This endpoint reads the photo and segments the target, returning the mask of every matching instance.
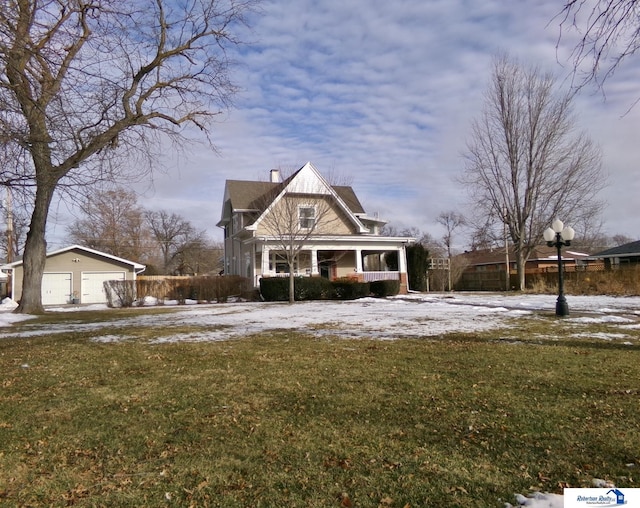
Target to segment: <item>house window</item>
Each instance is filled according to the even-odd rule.
[[[315,207],[311,206],[301,206],[298,208],[299,214],[299,227],[302,229],[311,229],[315,226],[316,216],[316,212]]]
[[[286,256],[282,253],[271,251],[270,256],[269,270],[278,273],[289,273],[289,267]],[[298,269],[298,262],[297,258],[294,262],[294,273],[297,273]]]

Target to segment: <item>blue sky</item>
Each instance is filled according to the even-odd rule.
[[[416,227],[437,237],[442,233],[434,220],[441,211],[463,211],[467,195],[454,180],[464,167],[463,155],[472,119],[479,115],[494,56],[504,51],[528,65],[532,63],[565,79],[570,70],[569,54],[575,43],[575,34],[565,34],[559,42],[558,0],[394,0],[265,0],[260,14],[253,17],[251,30],[241,36],[253,44],[238,49],[233,77],[242,90],[235,99],[235,106],[211,133],[218,153],[201,146],[189,150],[189,157],[162,156],[169,173],[156,175],[153,190],[147,190],[140,201],[147,207],[178,212],[219,241],[222,232],[217,228],[225,179],[267,179],[269,168],[298,168],[309,160],[320,170],[348,178],[368,213],[379,215],[399,228]],[[638,163],[640,159],[640,106],[626,112],[640,94],[640,68],[636,59],[627,61],[605,88],[606,98],[592,87],[583,90],[576,99],[576,121],[602,148],[604,169],[609,175],[609,186],[601,197],[609,203],[604,214],[606,232],[640,238]],[[58,236],[65,226],[57,225],[55,231]]]

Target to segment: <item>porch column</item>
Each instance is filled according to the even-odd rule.
[[[407,294],[409,290],[408,281],[407,265],[406,254],[406,245],[403,245],[398,251],[398,257],[399,263],[398,263],[400,283],[400,294]]]
[[[311,249],[311,275],[316,275],[319,273],[318,266],[318,262],[317,249]]]
[[[398,249],[398,268],[400,273],[406,273],[407,271],[406,254],[406,250],[405,246],[403,246]]]
[[[363,271],[361,249],[356,249],[356,265],[355,269],[357,273],[362,273]]]
[[[269,272],[269,267],[270,249],[265,245],[262,246],[261,270],[261,275],[267,275]]]
[[[251,273],[251,274],[250,278],[255,281],[258,279],[257,274],[258,270],[257,257],[258,250],[256,244],[253,244],[252,247]]]

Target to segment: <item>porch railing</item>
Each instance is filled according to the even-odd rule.
[[[400,280],[400,272],[396,271],[366,271],[361,273],[365,282],[370,282],[382,280]]]
[[[384,280],[401,280],[400,272],[396,271],[368,271],[359,273],[359,279],[365,282],[370,282]],[[271,277],[288,277],[289,273],[280,272],[282,273],[272,273],[266,276]],[[255,284],[258,287],[260,278],[264,275],[256,275]],[[295,273],[295,277],[302,276],[310,276],[306,273]]]

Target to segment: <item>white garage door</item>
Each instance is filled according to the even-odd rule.
[[[72,273],[44,273],[42,283],[42,305],[57,305],[69,303],[71,298],[72,278]]]
[[[81,303],[106,303],[107,299],[103,283],[109,280],[125,280],[125,272],[83,272],[82,276],[81,291]]]

